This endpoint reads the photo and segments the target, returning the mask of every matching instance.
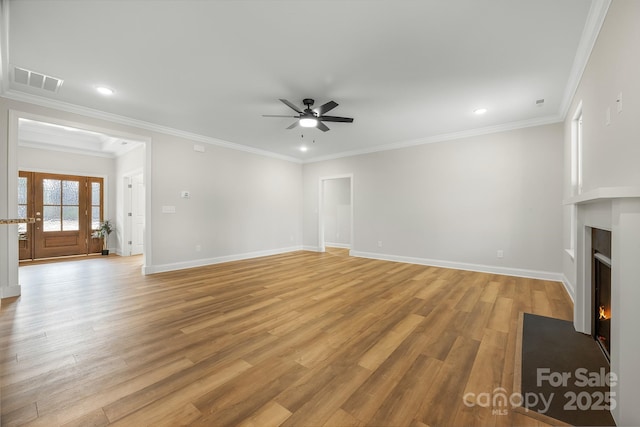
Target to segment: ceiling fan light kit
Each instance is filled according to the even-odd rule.
[[[298,126],[309,128],[315,127],[325,132],[331,129],[322,122],[335,122],[352,123],[354,119],[353,118],[333,116],[326,116],[324,114],[338,106],[337,102],[329,101],[313,111],[311,107],[314,103],[314,99],[306,98],[302,101],[306,108],[304,110],[300,110],[296,105],[285,99],[281,99],[279,100],[299,114],[296,116],[274,115],[263,115],[263,117],[288,117],[299,119],[286,129],[292,129]]]
[[[304,127],[308,127],[308,128],[312,127],[316,127],[318,124],[318,120],[314,118],[301,118],[299,122],[300,126]]]

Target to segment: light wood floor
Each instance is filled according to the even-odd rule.
[[[145,425],[162,426],[192,425],[295,426],[474,426],[544,425],[518,413],[492,414],[492,408],[465,405],[464,394],[490,392],[500,386],[511,393],[518,313],[522,311],[566,319],[572,316],[571,302],[560,283],[354,258],[335,250],[325,254],[301,252],[143,277],[140,273],[140,258],[98,257],[56,264],[21,266],[22,297],[2,302],[0,321],[0,364],[2,425],[57,426]]]

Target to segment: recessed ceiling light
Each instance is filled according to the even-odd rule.
[[[308,147],[304,146],[301,146],[300,149],[300,151],[305,152],[309,151],[308,150]]]
[[[114,94],[114,90],[110,88],[103,86],[98,86],[97,88],[96,86],[96,91],[101,94],[107,96],[113,95]]]
[[[488,110],[485,108],[478,108],[478,109],[473,110],[474,114],[480,115],[485,114]]]

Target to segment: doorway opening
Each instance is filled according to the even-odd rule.
[[[319,207],[318,211],[319,222],[318,251],[325,252],[327,247],[336,248],[349,249],[353,248],[354,243],[353,220],[353,174],[319,178]]]
[[[77,204],[70,199],[60,203],[44,203],[41,210],[33,210],[33,218],[37,218],[36,212],[50,211],[59,210],[61,218],[58,242],[50,242],[49,248],[62,241],[66,246],[74,239],[80,245],[84,239],[87,246],[76,250],[81,256],[93,252],[103,241],[91,237],[97,217],[96,211],[100,211],[100,221],[109,220],[115,227],[108,240],[110,249],[119,255],[128,255],[122,248],[124,221],[120,220],[125,196],[120,184],[126,175],[140,175],[143,183],[151,167],[151,138],[108,128],[101,128],[90,125],[10,109],[8,125],[8,210],[17,213],[27,206],[19,206],[19,188],[21,177],[19,171],[28,171],[34,174],[48,175],[48,183],[69,188],[60,192],[61,199],[75,192],[68,189],[81,185],[79,178],[88,178],[87,185],[96,191],[98,181],[102,199],[99,205],[95,203],[93,193],[79,193]],[[26,243],[20,243],[26,230],[19,230],[17,225],[10,229],[10,233],[15,233],[15,253],[12,249],[7,253],[8,279],[11,284],[10,295],[20,296],[19,273],[19,258],[29,255],[28,250],[35,250],[35,245],[30,249],[26,248]],[[145,275],[147,265],[151,264],[150,235],[143,233],[141,272]],[[150,185],[145,185],[140,203],[145,207],[143,213],[145,226],[150,226],[149,210],[150,196]],[[77,224],[73,213],[76,209],[79,213]],[[52,253],[40,256],[67,256]],[[53,175],[62,175],[66,178],[52,178]],[[86,217],[82,218],[83,207],[87,212]],[[62,236],[74,232],[76,236]]]

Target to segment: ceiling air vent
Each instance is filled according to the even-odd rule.
[[[18,67],[14,67],[13,78],[14,82],[20,84],[30,86],[37,89],[42,89],[51,92],[56,93],[62,85],[63,80],[57,78],[33,71]]]

